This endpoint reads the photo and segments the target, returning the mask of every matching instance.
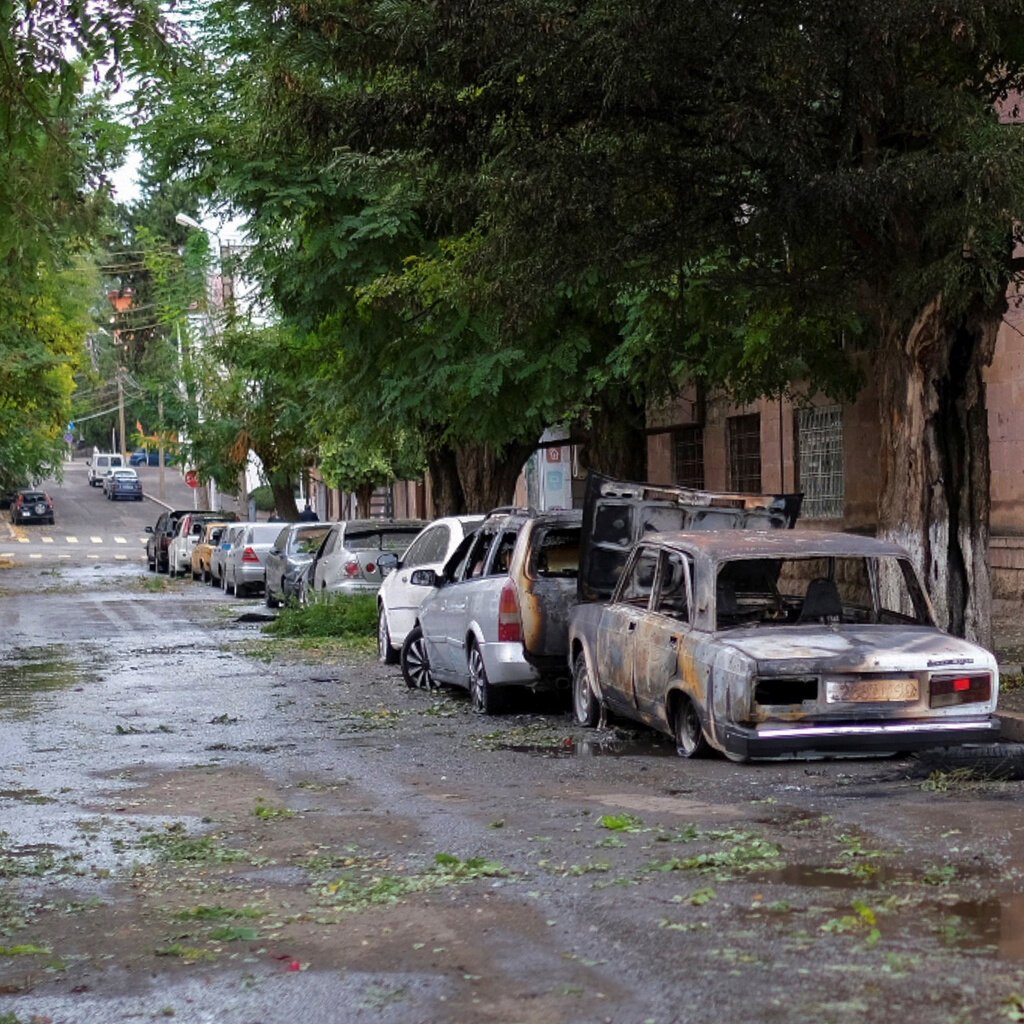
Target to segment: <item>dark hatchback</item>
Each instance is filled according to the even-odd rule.
[[[143,495],[142,484],[134,471],[114,470],[106,487],[106,495],[109,500],[128,500],[143,501]]]
[[[46,492],[32,489],[24,489],[17,492],[10,505],[10,515],[12,523],[23,523],[36,522],[53,524],[55,520],[53,503],[51,498]]]

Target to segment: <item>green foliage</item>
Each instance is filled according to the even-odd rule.
[[[293,605],[282,608],[277,618],[264,627],[264,631],[272,635],[282,637],[338,637],[350,641],[366,640],[376,637],[377,623],[376,598],[372,595],[350,595],[338,594],[303,605]]]

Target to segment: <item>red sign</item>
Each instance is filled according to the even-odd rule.
[[[195,470],[188,470],[185,475],[185,481],[190,487],[195,488],[199,486],[198,476]]]

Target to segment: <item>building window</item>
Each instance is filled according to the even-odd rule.
[[[842,410],[840,406],[796,410],[797,435],[796,442],[799,485],[804,494],[801,513],[804,518],[821,519],[842,518],[844,513],[845,487],[842,417]]]
[[[673,431],[673,471],[675,483],[695,489],[705,489],[704,464],[704,435],[702,426],[692,425]]]
[[[731,490],[746,492],[760,492],[762,488],[761,479],[761,444],[760,415],[756,413],[742,416],[729,417],[726,422],[728,453],[728,485]]]

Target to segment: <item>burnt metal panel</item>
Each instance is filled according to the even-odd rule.
[[[618,481],[591,471],[588,477],[584,502],[578,595],[581,601],[608,600],[633,544],[652,533],[684,531],[738,530],[758,530],[792,528],[799,516],[802,494],[768,495],[692,489],[680,486]]]

